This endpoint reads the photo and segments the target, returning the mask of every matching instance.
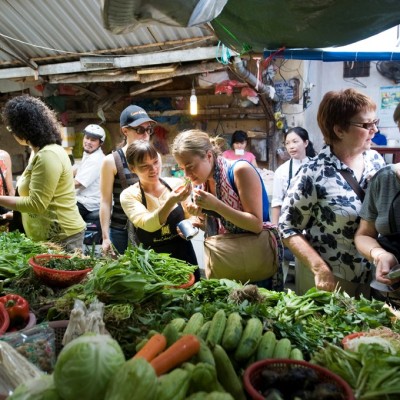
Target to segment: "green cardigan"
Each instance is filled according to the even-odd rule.
[[[48,241],[59,242],[85,229],[86,225],[79,213],[76,203],[76,198],[71,163],[66,151],[60,145],[52,144],[46,146],[37,152],[23,173],[18,182],[19,197],[16,204],[16,209],[22,213],[22,220],[26,234],[31,239],[37,241]]]

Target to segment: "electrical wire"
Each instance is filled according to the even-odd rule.
[[[16,38],[11,37],[0,32],[0,36],[13,41],[32,47],[56,52],[60,53],[80,56],[87,55],[87,56],[100,57],[110,56],[115,57],[131,57],[131,54],[121,54],[109,53],[111,54],[104,53],[100,54],[89,52],[75,52],[58,49],[53,48],[39,45],[21,40]],[[171,51],[185,47],[191,46],[209,40],[209,38],[201,38],[201,39],[188,43],[166,49],[162,49],[157,51],[154,51],[153,54],[161,53],[167,51]]]
[[[95,55],[97,54],[87,53],[79,53],[73,52],[57,49],[52,48],[34,44],[32,43],[26,42],[19,39],[14,38],[9,36],[2,33],[0,33],[0,36],[19,43],[29,46],[42,49],[49,50],[61,53],[72,54],[84,54]]]

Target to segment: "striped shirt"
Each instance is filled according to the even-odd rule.
[[[113,228],[122,230],[127,228],[127,223],[128,219],[121,206],[120,200],[120,196],[121,192],[125,189],[122,184],[118,171],[114,178],[113,191],[113,205],[111,218],[110,227]],[[137,175],[131,172],[128,166],[125,155],[121,148],[116,151],[120,157],[122,162],[124,175],[128,186],[132,185],[138,181]]]

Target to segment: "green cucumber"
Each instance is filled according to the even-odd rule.
[[[272,359],[273,358],[287,359],[290,357],[291,349],[291,343],[289,339],[287,338],[283,338],[277,341],[274,351]]]
[[[202,339],[205,340],[206,340],[208,333],[209,330],[211,325],[211,321],[206,321],[197,333],[197,336]]]
[[[268,330],[270,331],[265,332],[262,337],[257,348],[256,355],[256,359],[257,361],[265,359],[272,358],[277,341],[276,338],[275,334],[272,330]]]
[[[303,354],[301,350],[297,348],[293,348],[290,353],[290,354],[289,358],[295,360],[304,360],[304,358]]]
[[[227,320],[226,327],[223,335],[221,344],[224,349],[228,351],[232,351],[236,349],[240,341],[243,331],[242,321],[242,317],[236,312],[232,312],[234,313],[229,314]]]
[[[245,327],[238,346],[234,354],[234,357],[238,362],[242,362],[248,359],[256,352],[258,344],[262,336],[263,325],[260,319],[254,317],[249,319]]]
[[[222,309],[216,312],[212,318],[210,328],[207,335],[206,339],[206,343],[212,347],[216,345],[221,343],[222,337],[225,329],[226,323],[226,312]]]
[[[197,334],[204,322],[204,317],[202,313],[198,312],[194,314],[190,317],[190,318],[183,330],[184,335],[185,334]]]
[[[216,363],[217,377],[219,381],[222,385],[225,390],[232,395],[235,400],[246,400],[246,397],[243,388],[241,380],[236,373],[234,368],[229,357],[221,345],[216,345],[213,349],[213,355]]]

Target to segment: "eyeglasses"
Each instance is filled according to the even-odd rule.
[[[153,135],[154,131],[154,126],[151,126],[151,125],[147,127],[140,126],[136,127],[126,126],[127,128],[135,130],[139,135],[143,135],[147,133],[149,136]]]
[[[355,126],[368,130],[371,130],[375,128],[379,125],[380,120],[378,119],[375,120],[371,122],[367,122],[363,123],[359,122],[348,121],[349,124]]]

